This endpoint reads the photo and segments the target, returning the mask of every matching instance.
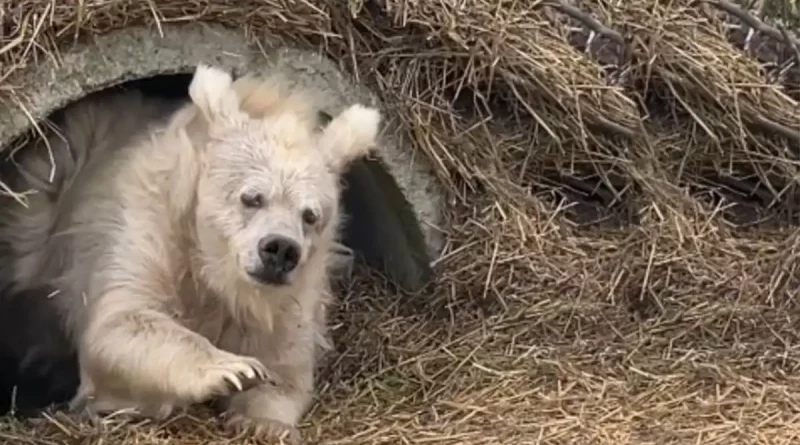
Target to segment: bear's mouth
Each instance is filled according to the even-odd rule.
[[[290,284],[290,275],[292,274],[273,268],[267,268],[262,266],[256,268],[253,270],[247,270],[247,275],[258,284],[270,286],[286,286]]]

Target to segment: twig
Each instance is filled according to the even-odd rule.
[[[581,22],[596,33],[610,39],[619,45],[628,46],[623,36],[617,32],[601,23],[586,13],[573,6],[565,4],[562,0],[544,2],[543,5],[552,7],[571,17],[572,18]]]
[[[726,0],[699,0],[708,3],[739,19],[752,29],[767,35],[774,39],[796,47],[800,45],[800,41],[789,36],[788,33],[783,33],[779,30],[771,26],[766,24],[759,19],[740,7]]]
[[[592,117],[593,123],[607,132],[615,134],[620,135],[630,140],[636,139],[636,134],[634,130],[628,128],[616,123],[609,120],[602,116],[598,115]]]
[[[771,120],[760,115],[756,114],[752,118],[756,124],[771,132],[780,134],[782,136],[790,140],[793,140],[800,145],[800,131]]]
[[[779,29],[783,36],[784,40],[793,51],[797,66],[800,67],[800,45],[798,45],[798,42],[794,41],[788,33],[788,32],[784,26],[779,26]]]
[[[776,133],[790,140],[800,143],[800,130],[781,124],[754,112],[746,112],[745,117],[750,121],[749,125],[755,125],[769,132]],[[713,132],[700,118],[698,113],[692,110],[689,106],[678,94],[673,85],[675,83],[680,84],[684,83],[684,79],[677,75],[666,70],[659,70],[659,74],[663,77],[667,85],[671,90],[673,95],[681,104],[684,108],[707,133],[710,136],[717,139]],[[712,95],[706,92],[705,96],[710,100],[714,99]]]

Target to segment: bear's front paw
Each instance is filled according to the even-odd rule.
[[[267,418],[259,418],[247,416],[237,413],[231,413],[226,416],[225,424],[228,429],[237,432],[245,432],[250,434],[255,437],[266,439],[272,441],[280,441],[278,443],[297,445],[302,442],[301,434],[297,428],[279,421]]]
[[[200,402],[222,396],[226,396],[236,392],[242,392],[265,382],[270,382],[274,383],[274,379],[261,362],[254,358],[223,352],[217,359],[210,363],[200,366],[198,370],[199,386],[195,392],[196,401]]]

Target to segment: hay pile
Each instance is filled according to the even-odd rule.
[[[219,21],[242,29],[253,38],[264,32],[282,33],[324,50],[348,70],[373,85],[403,118],[422,152],[431,158],[452,197],[451,242],[437,265],[441,278],[434,299],[389,296],[378,281],[365,276],[344,290],[334,322],[338,351],[304,431],[309,438],[325,444],[674,443],[788,443],[800,436],[797,401],[800,396],[799,252],[800,198],[800,39],[774,21],[764,21],[725,0],[615,2],[604,0],[581,1],[580,9],[555,1],[524,2],[448,1],[249,2],[109,1],[60,2],[38,0],[6,4],[0,47],[0,100],[11,101],[15,67],[58,54],[56,49],[78,37],[139,23],[161,24],[178,21]],[[18,443],[204,443],[222,434],[203,420],[183,418],[162,426],[78,425],[58,416],[38,422],[6,423],[0,437]]]

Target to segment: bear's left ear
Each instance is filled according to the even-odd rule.
[[[324,111],[318,111],[317,116],[317,128],[322,131],[329,125],[333,118],[331,115]]]
[[[233,118],[240,112],[238,95],[232,87],[233,80],[231,74],[219,68],[202,64],[198,64],[195,73],[189,87],[189,95],[192,101],[198,107],[208,124]]]
[[[357,104],[351,106],[332,119],[322,131],[320,135],[322,143],[323,154],[332,170],[340,172],[352,161],[369,153],[374,146],[380,129],[381,117],[380,113],[377,109]]]

